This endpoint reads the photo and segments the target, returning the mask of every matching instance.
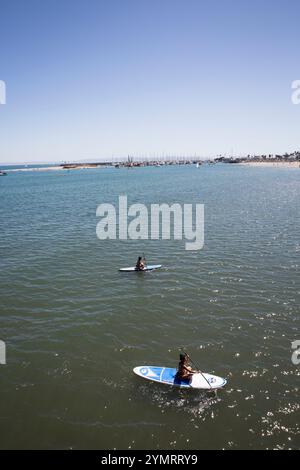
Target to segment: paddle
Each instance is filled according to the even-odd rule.
[[[211,385],[204,375],[201,371],[199,365],[195,363],[185,351],[183,351],[189,359],[192,364],[196,367],[198,371],[202,376],[208,384],[211,390],[213,390],[213,389]]]

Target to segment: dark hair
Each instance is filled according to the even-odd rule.
[[[184,354],[180,354],[180,361],[186,360],[187,356],[185,353]]]

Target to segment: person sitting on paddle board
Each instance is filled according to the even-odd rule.
[[[141,271],[145,269],[144,259],[140,256],[137,261],[135,269],[137,270],[135,271]]]
[[[193,374],[197,373],[197,371],[192,369],[189,365],[189,359],[187,354],[180,354],[180,361],[178,365],[178,369],[176,375],[176,379],[179,380],[189,380],[192,378]]]

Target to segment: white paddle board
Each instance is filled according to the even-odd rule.
[[[119,269],[119,271],[124,272],[141,272],[150,271],[161,268],[163,266],[161,265],[148,265],[142,270],[136,270],[136,268],[135,267],[131,267],[123,268]]]
[[[204,390],[217,389],[221,388],[226,385],[227,381],[226,379],[213,375],[206,373],[195,373],[190,380],[178,380],[176,376],[177,368],[172,368],[153,366],[140,366],[133,369],[134,373],[141,377],[151,381],[178,387],[185,388],[201,389]]]

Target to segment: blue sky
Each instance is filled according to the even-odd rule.
[[[102,159],[130,155],[148,156],[177,154],[209,156],[222,153],[242,154],[264,152],[270,153],[299,150],[300,107],[291,103],[291,82],[300,78],[300,2],[296,0],[221,0],[208,2],[199,0],[42,0],[0,0],[0,79],[5,81],[7,89],[6,105],[0,105],[0,163],[40,162]]]

